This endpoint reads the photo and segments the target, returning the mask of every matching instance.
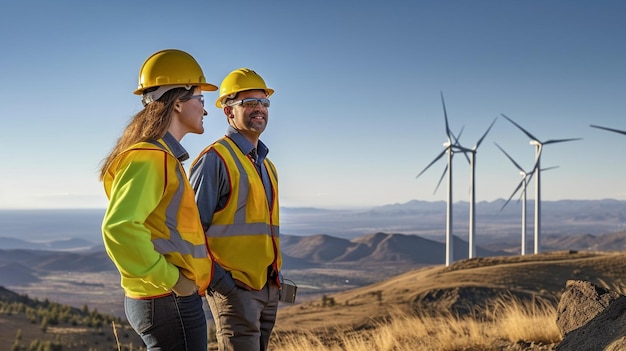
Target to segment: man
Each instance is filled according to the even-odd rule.
[[[207,240],[210,255],[215,260],[214,275],[206,297],[214,318],[219,350],[266,350],[271,332],[275,323],[278,305],[282,259],[280,254],[277,173],[271,161],[267,158],[268,148],[259,138],[267,126],[270,102],[269,98],[274,91],[267,87],[262,77],[252,70],[241,67],[227,75],[222,82],[216,106],[224,112],[229,125],[226,136],[218,140],[203,150],[191,165],[190,180],[196,194],[196,201]]]

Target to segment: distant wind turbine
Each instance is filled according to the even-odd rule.
[[[541,171],[540,163],[543,145],[571,141],[580,140],[583,138],[556,139],[544,141],[541,141],[504,114],[500,114],[508,120],[530,138],[530,145],[535,146],[535,164],[532,171],[536,171],[535,180],[535,203],[534,226],[534,253],[536,254],[540,253],[541,247],[541,185],[540,181]]]
[[[447,154],[447,165],[444,171],[445,175],[447,171],[447,196],[446,219],[446,256],[445,263],[447,267],[452,263],[453,259],[452,217],[452,166],[452,159],[455,151],[466,151],[459,148],[457,142],[453,143],[452,139],[458,140],[450,131],[445,103],[443,93],[441,93],[441,99],[443,108],[447,140],[443,145],[445,149],[423,169],[416,177],[417,178],[421,176],[424,172],[446,154]],[[443,178],[443,174],[439,182],[439,184]]]
[[[518,185],[504,204],[501,208],[501,211],[505,207],[520,189],[521,188],[522,213],[521,216],[522,220],[521,239],[521,255],[526,255],[527,232],[526,227],[526,208],[527,190],[527,186],[537,168],[534,168],[530,171],[526,171],[499,145],[494,142],[495,144],[507,157],[516,167],[520,172],[522,179]],[[541,170],[544,171],[555,168],[557,168],[556,167],[550,167]]]
[[[590,125],[590,127],[614,132],[626,135],[626,131],[611,128],[595,125]]]
[[[433,193],[434,194],[436,193],[446,175],[447,175],[448,166],[447,163],[440,177]],[[450,136],[454,139],[454,143],[452,143],[452,147],[456,148],[458,145],[458,141],[462,134],[464,129],[464,127],[462,127],[457,137],[452,132],[450,132]],[[463,154],[467,157],[465,153]],[[469,159],[468,157],[468,161],[469,163]],[[457,150],[458,152],[458,147]],[[445,109],[445,105],[444,108]]]
[[[463,150],[462,151],[471,153],[470,166],[470,195],[469,220],[469,233],[468,237],[469,245],[469,258],[474,258],[476,254],[475,233],[475,193],[476,195],[475,186],[475,174],[476,156],[477,150],[480,145],[495,123],[497,119],[496,116],[483,135],[471,149],[464,148],[458,144],[458,138],[457,141],[457,147]]]

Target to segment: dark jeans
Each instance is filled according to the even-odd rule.
[[[130,324],[141,337],[146,346],[148,351],[169,351],[173,350],[190,351],[207,351],[207,326],[201,298],[198,294],[182,297],[173,295],[150,299],[141,299],[125,298],[125,313]]]

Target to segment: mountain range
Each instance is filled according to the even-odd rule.
[[[312,208],[281,208],[281,248],[284,258],[284,270],[313,268],[329,264],[359,264],[389,262],[405,263],[411,266],[443,264],[445,255],[445,202],[429,202],[413,200],[403,204],[394,204],[365,209],[336,210]],[[85,272],[116,271],[104,250],[99,232],[102,210],[51,211],[30,210],[26,211],[0,211],[0,285],[21,284],[37,281],[38,273],[50,271],[66,271]],[[543,201],[542,214],[542,251],[571,250],[616,251],[626,249],[626,201],[607,199],[603,200],[575,200]],[[478,257],[519,254],[521,221],[518,202],[513,201],[503,208],[504,199],[491,202],[478,202],[476,208],[476,240]],[[467,231],[468,203],[454,203],[454,261],[468,257]],[[528,217],[527,247],[532,249],[532,210]],[[48,231],[55,234],[43,241],[39,235],[35,241],[29,233],[36,229],[37,233]],[[527,205],[532,209],[532,201]]]
[[[351,239],[339,238],[324,234],[304,236],[281,235],[281,250],[283,254],[283,270],[305,269],[322,267],[334,264],[371,265],[390,263],[412,266],[436,265],[444,263],[445,244],[440,242],[418,236],[394,233],[392,234],[379,232]],[[45,250],[37,243],[11,238],[0,238],[0,266],[0,286],[22,285],[39,281],[38,275],[54,272],[92,272],[115,271],[115,267],[100,244],[87,250],[73,251]],[[544,239],[544,251],[569,250],[608,251],[626,251],[626,231],[613,233],[598,235],[585,234],[570,236],[552,236]],[[509,256],[517,254],[508,242],[493,243],[490,249],[477,247],[477,257]],[[454,259],[459,260],[468,257],[468,243],[455,236],[454,245]],[[9,244],[26,248],[7,248]],[[53,240],[49,247],[59,247]],[[76,241],[82,245],[83,241]]]

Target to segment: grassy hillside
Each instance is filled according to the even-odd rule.
[[[79,350],[83,351],[114,350],[135,350],[142,350],[143,343],[133,330],[118,318],[99,313],[95,310],[90,310],[86,304],[82,309],[74,308],[45,300],[41,301],[30,298],[26,295],[19,295],[0,286],[0,351],[41,350]]]
[[[542,320],[541,329],[553,331],[550,337],[543,337],[542,342],[557,342],[555,307],[567,280],[586,280],[611,288],[622,289],[626,275],[626,252],[589,252],[561,251],[535,255],[494,257],[462,260],[450,266],[432,266],[408,272],[373,285],[331,294],[280,309],[276,331],[283,343],[287,340],[296,340],[302,345],[304,335],[307,342],[314,340],[328,346],[325,350],[335,350],[330,345],[343,344],[342,350],[354,351],[362,349],[348,347],[347,343],[357,340],[368,340],[372,343],[372,335],[379,335],[380,331],[401,320],[418,318],[412,322],[422,325],[435,325],[442,320],[449,326],[468,320],[493,323],[497,318],[492,314],[499,306],[530,311],[539,310]],[[468,350],[509,350],[501,347],[494,348],[501,335],[492,340],[483,340],[487,346],[481,347],[466,345]],[[399,324],[392,332],[399,332],[398,328],[419,329],[415,324]],[[290,345],[288,341],[280,348],[287,351]],[[515,350],[538,350],[541,348],[519,348]],[[432,318],[430,323],[422,323],[424,318]],[[451,336],[440,335],[439,342]],[[352,339],[346,340],[344,335],[354,335]]]
[[[416,350],[533,351],[552,351],[560,339],[556,325],[556,305],[568,279],[585,280],[622,292],[626,275],[626,252],[574,251],[555,251],[534,255],[497,256],[460,260],[449,266],[433,265],[415,269],[396,275],[391,263],[357,261],[361,271],[324,267],[307,270],[320,279],[337,279],[351,272],[356,275],[349,280],[367,281],[368,274],[375,283],[356,288],[327,289],[321,294],[299,294],[296,305],[281,305],[271,350],[286,351],[363,351],[372,349],[402,351]],[[135,334],[117,318],[103,315],[88,308],[73,308],[48,301],[40,301],[0,288],[0,340],[8,340],[0,346],[0,350],[28,350],[34,342],[47,343],[50,351],[56,345],[63,345],[62,350],[117,350],[118,342],[111,326],[115,321],[122,350],[136,349],[142,343]],[[399,237],[378,235],[363,241],[356,240],[355,251],[344,250],[338,257],[366,251],[369,258],[379,257],[376,252],[394,252],[406,255]],[[320,257],[330,253],[323,250],[309,250],[305,256]],[[317,237],[323,244],[330,238]],[[12,349],[14,342],[22,347]],[[308,287],[302,286],[300,291],[305,292]]]

